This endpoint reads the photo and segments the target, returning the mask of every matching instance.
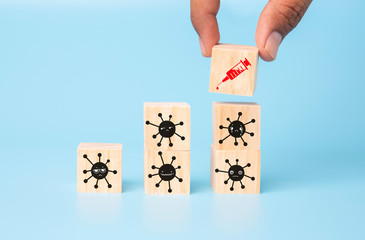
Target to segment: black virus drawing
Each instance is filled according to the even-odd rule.
[[[171,163],[165,163],[162,156],[162,152],[160,151],[159,150],[158,154],[160,157],[162,162],[162,166],[158,167],[157,167],[154,165],[152,165],[151,169],[158,169],[158,173],[153,174],[149,174],[148,177],[151,178],[154,176],[158,175],[160,177],[160,181],[154,185],[158,188],[159,187],[161,182],[164,181],[168,181],[168,188],[169,186],[168,192],[171,193],[172,191],[170,183],[170,181],[174,179],[175,178],[177,178],[180,183],[181,181],[182,183],[183,179],[176,176],[176,169],[181,169],[181,166],[179,166],[175,168],[173,165],[173,163],[176,159],[176,157],[172,155],[172,159]]]
[[[225,127],[222,125],[219,126],[220,129],[228,129],[228,133],[230,134],[223,139],[219,140],[219,143],[222,144],[227,138],[231,136],[235,138],[235,140],[234,145],[237,146],[238,145],[237,138],[240,138],[242,141],[244,146],[247,146],[247,142],[244,141],[243,136],[245,134],[247,134],[251,136],[251,137],[255,136],[253,132],[247,132],[246,129],[246,125],[250,124],[251,123],[255,123],[255,119],[253,119],[250,121],[246,123],[244,123],[240,121],[240,117],[242,116],[242,112],[240,112],[239,111],[237,120],[233,121],[230,120],[230,118],[227,118],[227,121],[231,122],[230,123],[228,127]]]
[[[108,185],[107,184],[108,188],[112,188],[112,185],[108,182],[107,178],[106,178],[109,172],[112,172],[113,174],[117,174],[117,171],[115,170],[109,170],[107,166],[107,165],[110,161],[109,158],[106,162],[106,163],[101,162],[101,158],[102,154],[100,153],[98,153],[98,155],[99,161],[95,163],[91,162],[90,160],[86,154],[83,155],[84,158],[87,159],[90,164],[92,164],[92,166],[90,170],[83,170],[83,173],[86,174],[89,172],[91,172],[91,176],[86,179],[84,179],[84,183],[86,183],[88,182],[90,178],[94,177],[96,179],[96,183],[94,186],[94,188],[98,189],[98,184],[99,180],[104,179]]]
[[[253,181],[256,179],[253,177],[252,177],[245,175],[245,169],[246,167],[250,167],[251,165],[252,164],[248,163],[244,166],[238,165],[239,160],[237,158],[236,161],[236,165],[232,165],[230,164],[228,159],[225,160],[225,162],[231,167],[227,170],[229,171],[218,170],[220,169],[215,169],[215,172],[218,173],[220,172],[229,174],[228,175],[228,179],[224,181],[224,184],[228,184],[229,180],[232,180],[232,186],[230,187],[230,191],[233,191],[234,189],[234,183],[236,182],[240,182],[241,186],[242,189],[246,188],[245,187],[242,182],[242,180],[245,176]]]
[[[157,116],[161,118],[161,123],[158,125],[154,124],[149,121],[146,121],[146,125],[150,125],[154,126],[158,128],[158,133],[157,133],[152,136],[154,139],[157,138],[158,135],[161,135],[161,138],[157,145],[159,148],[164,137],[169,139],[169,146],[172,147],[173,145],[173,143],[171,141],[171,137],[175,135],[177,135],[181,140],[185,140],[185,137],[180,135],[177,133],[176,132],[176,126],[180,125],[181,127],[184,123],[182,121],[176,124],[175,124],[171,121],[172,115],[169,115],[169,120],[164,120],[161,113],[160,112]]]

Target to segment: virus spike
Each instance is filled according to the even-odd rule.
[[[228,120],[231,124],[231,122],[230,118],[227,118],[227,122]]]
[[[160,133],[159,132],[153,135],[151,136],[155,139]]]
[[[247,175],[243,175],[248,178],[250,178],[253,182],[255,179],[255,177],[251,177]]]
[[[175,125],[175,126],[180,125],[182,126],[184,123],[182,121],[180,122],[176,124]]]
[[[246,166],[242,167],[244,168],[249,167],[252,165],[249,163],[247,163]]]
[[[183,179],[176,176],[174,177],[177,178],[180,183],[181,181],[182,183]]]
[[[223,127],[225,126],[221,125],[218,127],[221,129],[228,129],[228,127]]]
[[[94,165],[90,160],[86,154],[84,154],[83,157],[88,160],[90,164]]]
[[[228,166],[232,166],[229,161],[229,159],[226,159],[225,162],[228,164],[230,165]]]
[[[230,189],[230,191],[233,191],[235,189],[233,188],[234,186],[235,181],[232,181],[232,185]]]
[[[236,136],[235,139],[234,145],[237,146],[238,144]]]
[[[108,159],[107,160],[105,164],[106,165],[111,161]]]
[[[220,145],[221,144],[231,135],[229,135],[224,138],[225,139],[219,140]]]
[[[160,147],[161,145],[161,143],[164,137],[161,137],[160,141],[157,143],[157,146]]]
[[[169,122],[171,120],[172,116],[173,115],[169,115]]]
[[[174,169],[181,169],[181,166],[178,166]]]
[[[159,187],[162,180],[162,179],[157,183],[154,185],[158,188]]]
[[[112,188],[112,185],[108,182],[107,178],[104,178],[108,185],[108,188]]]
[[[228,183],[230,179],[230,177],[228,177],[228,179],[224,181],[225,184],[229,184]]]
[[[252,132],[244,132],[250,135],[252,138],[254,135],[254,133]]]
[[[245,142],[243,138],[241,137],[243,136],[240,137],[242,141],[244,146],[247,146],[248,145],[247,142]]]
[[[156,127],[160,127],[159,126],[148,121],[146,121],[146,125],[151,125]]]
[[[236,165],[238,165],[239,159],[236,159]]]
[[[152,165],[151,168],[154,169],[159,169],[159,167],[157,167],[154,165]]]
[[[168,192],[171,193],[172,191],[170,183],[170,181],[168,181],[168,185],[169,187]]]
[[[215,169],[215,172],[219,173],[218,172],[228,173],[228,171],[218,170],[220,169]]]
[[[172,164],[176,159],[176,157],[174,156],[172,156],[172,160],[170,164],[172,165]]]
[[[182,139],[180,140],[185,140],[185,137],[180,135],[175,132],[175,136],[176,135]]]
[[[171,138],[169,138],[169,146],[172,147],[173,145],[172,141],[171,143]]]
[[[84,183],[87,183],[88,181],[92,176],[92,174],[89,178],[85,179],[84,178]]]
[[[164,121],[162,117],[162,114],[160,112],[158,115],[162,121]]]
[[[83,173],[86,174],[86,173],[92,171],[90,170],[83,170]]]
[[[158,173],[154,174],[149,174],[148,177],[151,178],[154,176],[158,175]]]
[[[98,187],[98,183],[99,179],[97,179],[96,184],[94,186],[95,189],[99,188]]]
[[[238,122],[241,116],[242,116],[242,112],[240,112],[239,111],[237,120]]]
[[[113,174],[117,174],[117,170],[110,170],[107,172],[112,172]]]
[[[252,123],[255,123],[255,119],[252,119],[252,120],[244,124],[245,125]]]
[[[102,154],[100,153],[98,153],[99,162],[101,162],[101,158]]]
[[[163,166],[165,164],[163,160],[162,153],[163,152],[159,151],[158,154],[160,156]]]
[[[242,190],[243,188],[244,190],[245,186],[243,184],[241,180],[240,181]]]

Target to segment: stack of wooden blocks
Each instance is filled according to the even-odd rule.
[[[213,143],[211,146],[211,186],[216,193],[260,193],[260,106],[255,103],[233,103],[215,102],[213,105]],[[219,44],[214,47],[212,53],[210,84],[210,92],[252,96],[256,87],[257,68],[258,58],[258,51],[256,47],[226,44]]]
[[[190,194],[190,106],[186,103],[144,103],[144,120],[145,124],[144,131],[144,178],[145,192],[148,194]]]
[[[214,102],[213,107],[213,143],[211,147],[211,186],[216,193],[260,193],[260,106],[255,103],[236,103]],[[190,194],[190,106],[186,103],[161,103],[144,103],[144,177],[145,193],[150,194]],[[255,92],[258,57],[258,51],[256,47],[225,44],[219,44],[214,47],[212,53],[210,88],[211,92],[252,96]],[[77,161],[77,182],[78,192],[122,192],[122,144],[90,143],[81,143],[78,148]]]
[[[213,104],[213,143],[211,146],[211,186],[216,193],[260,193],[260,105],[253,103],[219,103],[217,102]]]

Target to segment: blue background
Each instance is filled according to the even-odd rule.
[[[271,63],[259,61],[258,86],[254,98],[208,93],[210,59],[201,57],[197,36],[190,22],[188,1],[95,1],[25,1],[1,1],[0,8],[0,142],[1,166],[0,221],[1,239],[69,239],[78,238],[133,239],[137,238],[182,239],[192,238],[263,239],[342,239],[347,238],[364,239],[365,190],[364,137],[364,104],[365,76],[364,72],[365,32],[363,13],[364,1],[315,1],[298,27],[283,42],[276,61]],[[210,145],[212,141],[212,101],[243,101],[258,102],[262,108],[262,144],[261,195],[215,195],[209,186]],[[192,106],[191,181],[191,196],[146,196],[143,187],[143,101],[186,101]],[[123,142],[123,194],[77,194],[76,189],[76,151],[79,142]],[[254,37],[257,21],[266,1],[223,1],[219,15],[221,42],[255,46]]]

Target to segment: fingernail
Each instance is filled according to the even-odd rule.
[[[206,54],[206,50],[202,41],[200,37],[199,38],[199,42],[201,50],[202,55],[205,56]]]
[[[281,34],[276,31],[273,31],[269,36],[266,42],[265,48],[273,59],[276,59],[277,54],[279,46],[280,46],[282,39],[282,38]]]

